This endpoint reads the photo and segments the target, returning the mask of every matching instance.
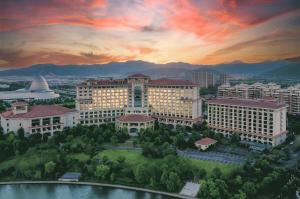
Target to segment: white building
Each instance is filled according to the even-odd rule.
[[[239,134],[242,140],[250,141],[277,146],[285,141],[287,131],[286,128],[286,105],[273,100],[261,100],[229,98],[223,98],[208,101],[208,125],[215,131],[221,133],[225,136],[228,137],[235,133]]]
[[[16,133],[21,128],[23,128],[26,134],[41,133],[41,134],[48,133],[52,136],[54,132],[61,131],[67,127],[72,127],[76,126],[78,118],[78,114],[76,110],[69,109],[61,106],[51,105],[44,105],[28,106],[28,104],[24,102],[17,102],[12,104],[12,108],[0,114],[1,121],[1,125],[5,134],[12,131]]]
[[[186,80],[162,79],[151,80],[150,77],[142,74],[133,74],[124,79],[90,80],[84,82],[77,86],[76,108],[80,113],[80,123],[84,125],[98,125],[107,122],[117,122],[117,127],[123,127],[127,125],[129,132],[134,134],[142,128],[152,127],[155,119],[163,123],[171,125],[174,127],[178,124],[191,126],[200,120],[202,104],[199,94],[199,86]]]
[[[58,98],[60,94],[56,94],[54,91],[50,90],[49,86],[45,78],[41,76],[37,76],[33,78],[31,85],[29,89],[22,89],[14,91],[4,91],[0,92],[0,100],[8,101],[23,100],[29,101],[32,100],[44,100]]]

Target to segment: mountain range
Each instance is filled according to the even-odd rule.
[[[126,76],[126,75],[139,72],[156,77],[181,77],[193,70],[213,70],[222,73],[227,73],[233,76],[256,77],[275,77],[285,74],[284,77],[287,78],[290,76],[294,78],[300,77],[299,64],[298,62],[299,58],[292,58],[287,60],[269,61],[258,63],[247,63],[236,61],[229,63],[213,65],[203,65],[191,64],[179,62],[163,64],[156,64],[148,62],[140,61],[114,62],[105,64],[83,65],[65,65],[43,64],[33,65],[29,67],[5,70],[0,72],[0,76],[28,76],[37,75],[76,76]]]

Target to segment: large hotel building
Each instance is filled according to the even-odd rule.
[[[195,84],[186,80],[164,79],[159,79],[153,80],[148,76],[141,74],[135,74],[123,79],[89,80],[77,85],[76,109],[80,112],[79,122],[84,125],[98,125],[105,122],[115,122],[118,128],[126,127],[130,133],[136,133],[142,128],[153,127],[155,119],[162,123],[174,126],[174,128],[177,124],[191,126],[200,120],[202,107],[202,103],[199,94],[199,87]]]
[[[276,146],[284,142],[286,137],[286,105],[275,100],[259,100],[249,99],[227,98],[221,98],[208,101],[208,124],[211,129],[222,134],[227,137],[235,133],[239,134],[242,140],[254,142]]]
[[[277,100],[286,104],[287,108],[287,112],[291,114],[300,114],[300,85],[296,85],[285,88],[281,88],[281,86],[274,83],[263,84],[261,83],[255,83],[251,85],[245,84],[240,84],[233,86],[229,84],[224,84],[218,87],[218,98],[225,97],[235,97],[249,99],[254,99],[273,98]]]

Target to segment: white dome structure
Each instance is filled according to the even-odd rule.
[[[29,87],[30,92],[46,92],[50,91],[49,86],[46,80],[43,76],[37,76],[33,78],[30,88]]]
[[[21,100],[31,101],[32,100],[44,100],[58,98],[59,94],[56,93],[52,90],[50,90],[49,86],[45,78],[41,76],[37,76],[33,78],[31,85],[29,89],[22,89],[15,91],[6,91],[0,92],[0,100],[8,101]]]

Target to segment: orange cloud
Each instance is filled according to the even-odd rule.
[[[19,50],[15,51],[7,49],[2,49],[4,50],[0,50],[0,67],[12,66],[13,67],[21,67],[28,66],[39,63],[42,64],[49,63],[61,65],[70,64],[100,64],[112,62],[119,62],[136,59],[134,56],[114,56],[106,54],[95,54],[91,52],[89,53],[85,53],[83,52],[78,55],[73,54],[69,54],[61,52],[40,52],[28,54],[23,52]]]

